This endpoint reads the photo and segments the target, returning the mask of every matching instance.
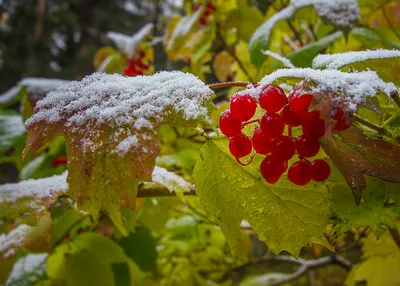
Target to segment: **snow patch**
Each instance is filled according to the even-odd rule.
[[[31,198],[37,201],[47,198],[54,195],[58,195],[64,193],[68,190],[68,185],[66,181],[67,176],[67,172],[64,172],[63,174],[41,179],[31,179],[15,183],[0,185],[0,204],[9,203],[14,203],[20,199],[25,198]]]
[[[192,185],[186,181],[181,177],[174,173],[169,171],[164,168],[156,166],[155,167],[152,174],[152,181],[161,185],[165,186],[171,192],[180,192],[178,193],[190,192]]]
[[[15,255],[16,251],[23,243],[27,234],[31,231],[32,227],[29,226],[24,224],[21,224],[16,228],[6,234],[1,234],[0,237],[0,257],[7,258],[11,256]]]
[[[392,83],[386,83],[378,76],[376,72],[370,71],[348,73],[335,70],[317,70],[309,68],[297,68],[293,69],[281,69],[265,76],[260,82],[260,86],[256,88],[261,92],[262,88],[267,85],[273,83],[276,79],[284,77],[290,77],[304,79],[311,79],[317,83],[316,92],[334,92],[350,103],[349,109],[355,111],[358,104],[362,103],[365,99],[376,95],[377,91],[381,91],[389,96],[393,92],[399,92],[398,88]]]
[[[385,50],[382,49],[378,50],[356,51],[352,51],[343,53],[320,55],[315,57],[312,64],[314,68],[338,69],[344,66],[354,63],[372,59],[381,59],[400,58],[400,50]]]
[[[22,281],[35,283],[37,280],[37,278],[43,276],[46,270],[45,262],[48,256],[47,252],[41,254],[30,254],[18,260],[14,265],[11,273],[7,281],[6,286],[13,285],[17,283]]]
[[[120,156],[122,156],[126,154],[132,147],[138,147],[139,140],[138,140],[137,136],[133,135],[128,137],[127,138],[120,142],[116,148]]]
[[[344,28],[348,28],[352,27],[356,25],[360,19],[360,10],[356,0],[327,0],[320,3],[314,5],[314,6],[317,13],[322,19],[331,24],[337,27]]]
[[[118,49],[125,53],[125,55],[129,58],[133,58],[137,52],[137,50],[140,44],[145,38],[146,36],[150,34],[153,28],[153,24],[146,24],[146,25],[142,27],[139,31],[132,36],[129,36],[115,32],[111,31],[107,33],[107,37],[112,41],[114,42]]]

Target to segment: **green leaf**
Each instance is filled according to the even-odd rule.
[[[339,172],[335,168],[332,172],[329,186],[332,196],[331,206],[332,212],[332,217],[337,223],[334,229],[335,236],[339,236],[348,231],[351,231],[353,227],[360,227],[364,228],[370,226],[378,238],[385,230],[382,226],[394,227],[397,219],[400,217],[400,201],[399,184],[387,182],[381,179],[369,176],[365,176],[366,183],[367,187],[364,189],[360,205],[356,205],[348,186],[343,181]]]
[[[0,156],[1,156],[10,149],[16,146],[20,142],[24,140],[26,134],[24,125],[21,116],[13,110],[0,110]]]
[[[134,281],[139,281],[142,275],[135,264],[127,257],[123,250],[113,241],[97,233],[83,233],[73,240],[59,246],[54,253],[49,256],[47,262],[47,276],[57,285],[69,285],[84,286],[88,285],[117,286],[115,283],[116,279],[114,276],[113,265],[116,264],[125,263],[129,269],[128,273],[130,282],[129,285],[134,285]]]
[[[27,92],[27,88],[26,86],[22,86],[16,85],[18,86],[13,87],[6,92],[0,95],[0,108],[7,107],[8,107],[20,101],[26,96]]]
[[[388,286],[395,286],[400,284],[400,277],[398,272],[400,267],[400,250],[391,237],[388,231],[377,240],[373,234],[369,234],[365,240],[362,248],[363,250],[363,260],[352,269],[344,285],[354,286],[352,285],[361,285],[360,283],[366,283],[362,285],[375,286],[379,286],[383,285]]]
[[[398,72],[400,69],[400,51],[390,50],[379,50],[375,51],[369,51],[351,52],[329,55],[320,55],[315,58],[313,62],[313,68],[321,68],[325,67],[329,69],[339,69],[347,72],[357,70],[357,71],[370,70],[375,70],[383,80],[387,82],[392,82],[399,86],[400,84],[400,75]]]
[[[127,237],[122,238],[118,243],[123,249],[126,255],[136,262],[140,269],[144,271],[152,271],[156,270],[157,264],[157,251],[156,249],[157,243],[151,232],[148,228],[142,227],[135,232],[130,233]]]
[[[311,42],[311,43],[304,46],[292,53],[287,56],[292,63],[297,67],[310,67],[315,56],[316,56],[323,50],[324,50],[334,42],[339,39],[343,36],[342,32],[338,31],[319,40],[315,42]]]
[[[224,138],[214,140],[208,140],[201,150],[201,159],[197,161],[194,172],[196,191],[205,210],[211,220],[219,224],[229,244],[233,249],[237,249],[242,239],[240,231],[241,220],[247,220],[253,228],[261,240],[265,242],[270,250],[276,253],[285,250],[297,257],[302,247],[315,243],[332,248],[324,236],[325,227],[328,223],[328,188],[322,184],[309,185],[302,188],[295,188],[286,178],[282,178],[278,184],[271,186],[264,181],[259,174],[257,160],[250,166],[245,168],[240,166],[227,150],[228,142]]]
[[[46,260],[48,256],[47,252],[42,254],[29,254],[19,259],[14,265],[11,273],[7,281],[6,286],[28,286],[47,285],[51,285],[46,283]]]
[[[313,1],[303,1],[300,3],[290,4],[290,5],[276,13],[260,26],[257,29],[252,36],[249,43],[249,50],[251,58],[251,62],[258,67],[262,65],[266,57],[261,51],[269,50],[270,44],[270,38],[274,28],[277,23],[281,21],[291,19],[299,9],[309,6],[313,5]]]
[[[62,165],[55,167],[52,166],[52,161],[54,158],[53,156],[45,155],[40,155],[31,161],[20,170],[19,176],[21,180],[34,179],[44,178],[52,176],[62,174],[66,170],[66,166]]]

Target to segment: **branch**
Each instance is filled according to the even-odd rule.
[[[234,50],[228,45],[219,31],[217,29],[217,36],[223,45],[225,50],[229,53],[238,64],[239,66],[245,74],[250,81],[250,82],[254,82],[252,78],[249,73],[245,67],[243,63],[236,55]]]
[[[399,249],[400,249],[400,235],[397,229],[398,228],[389,228],[390,233],[394,241]]]
[[[294,273],[288,275],[284,278],[277,281],[270,285],[276,286],[283,284],[298,278],[310,270],[319,268],[328,265],[337,265],[348,271],[350,271],[352,267],[352,263],[344,258],[340,256],[336,255],[332,256],[328,256],[313,260],[306,260],[301,258],[297,259],[287,255],[283,255],[281,256],[271,256],[263,257],[259,259],[242,265],[232,269],[221,277],[218,282],[222,282],[227,280],[231,277],[232,273],[240,271],[250,266],[262,264],[276,261],[285,262],[296,264],[300,266]]]
[[[220,88],[231,87],[236,86],[245,87],[250,83],[246,82],[243,82],[240,81],[236,82],[228,82],[216,83],[210,84],[207,86],[211,89],[216,89]]]
[[[158,184],[150,182],[144,182],[140,183],[137,197],[143,197],[141,198],[148,197],[159,197],[176,196],[175,192],[171,192],[165,187],[161,186]],[[191,196],[196,195],[196,193],[194,187],[191,187],[190,191],[188,192],[182,193],[186,196]]]
[[[376,131],[380,134],[386,134],[385,129],[375,125],[357,116],[353,116],[354,120],[355,121],[371,129]]]

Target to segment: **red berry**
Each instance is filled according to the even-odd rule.
[[[266,154],[270,153],[272,148],[272,143],[273,145],[271,138],[264,134],[260,128],[256,128],[253,135],[252,140],[252,144],[256,152],[260,154]]]
[[[329,164],[326,161],[319,159],[315,160],[311,163],[311,177],[314,181],[319,182],[325,181],[325,180],[329,178],[331,172]]]
[[[315,111],[313,112],[307,113],[303,119],[302,130],[304,135],[310,136],[315,138],[319,138],[323,136],[325,133],[325,121],[319,117],[319,113]]]
[[[316,138],[305,135],[301,135],[296,141],[296,149],[299,156],[307,158],[312,157],[318,154],[320,148],[320,144]]]
[[[140,58],[144,58],[146,54],[144,50],[140,50],[139,53]]]
[[[334,130],[337,131],[342,131],[347,129],[351,127],[353,118],[349,118],[347,124],[346,121],[343,119],[341,119],[337,121],[334,127]]]
[[[198,3],[194,5],[194,10],[196,11],[200,9],[202,5],[201,3]]]
[[[252,149],[252,144],[250,139],[246,136],[242,134],[238,134],[240,135],[235,136],[230,139],[229,148],[230,151],[233,156],[237,158],[240,158],[250,154]]]
[[[277,112],[281,110],[287,102],[287,98],[285,92],[279,86],[273,85],[269,85],[261,91],[259,98],[259,103],[261,107],[265,110],[270,113]]]
[[[286,161],[292,158],[296,151],[296,145],[293,141],[292,139],[287,136],[283,136],[276,139],[272,147],[272,154],[278,158],[282,160]]]
[[[289,103],[292,110],[294,112],[301,118],[306,115],[310,106],[312,100],[312,96],[311,94],[307,94],[299,95],[296,94],[291,97],[289,97]]]
[[[199,21],[199,24],[202,26],[206,26],[207,24],[207,19],[203,16],[202,16]]]
[[[286,124],[293,127],[299,126],[301,123],[301,121],[297,114],[292,111],[290,106],[288,105],[286,105],[283,109],[281,113],[282,118],[283,117]]]
[[[226,136],[228,137],[232,137],[241,133],[242,125],[242,123],[238,120],[233,117],[230,110],[228,109],[223,112],[220,117],[219,123],[221,132]]]
[[[51,163],[54,168],[60,165],[66,165],[67,163],[67,158],[65,157],[57,157],[53,159]]]
[[[288,174],[288,179],[293,183],[299,186],[302,186],[308,184],[311,180],[311,165],[309,162],[305,161],[298,161],[294,163],[293,163],[289,169]]]
[[[206,7],[208,7],[206,8],[212,11],[215,11],[216,9],[216,7],[213,3],[209,2],[208,2]]]
[[[69,232],[64,236],[64,240],[69,240],[71,236]]]
[[[267,136],[272,137],[277,137],[281,135],[282,135],[284,128],[284,119],[279,114],[273,113],[270,114],[266,113],[261,119],[260,125],[261,129]]]
[[[276,157],[272,155],[268,155],[262,162],[260,166],[260,170],[262,175],[267,182],[273,184],[277,182],[282,175],[286,170],[287,166],[287,162],[283,161]]]
[[[256,100],[248,94],[243,94],[245,95],[236,95],[231,98],[230,104],[230,108],[232,115],[233,116],[239,120],[243,122],[248,120],[252,118],[256,112],[257,104]]]
[[[333,118],[334,120],[338,120],[337,121],[342,119],[344,115],[344,114],[343,110],[339,109],[337,109],[335,114]]]

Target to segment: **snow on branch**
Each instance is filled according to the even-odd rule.
[[[114,42],[118,49],[125,53],[125,55],[129,58],[133,58],[136,53],[138,48],[140,44],[151,32],[153,28],[153,24],[147,24],[141,28],[137,33],[133,34],[133,36],[129,36],[115,32],[111,31],[107,33],[107,37],[112,41]]]
[[[375,96],[378,91],[382,92],[389,96],[393,93],[398,93],[399,91],[397,87],[392,83],[385,82],[373,71],[368,71],[348,73],[335,70],[317,70],[309,68],[296,68],[294,69],[280,69],[264,77],[260,82],[261,86],[258,88],[272,83],[279,78],[287,77],[291,78],[308,79],[314,81],[317,85],[315,91],[326,92],[333,92],[341,96],[350,103],[349,109],[355,111],[357,104],[361,103],[369,97]]]
[[[344,66],[354,63],[374,59],[383,59],[400,58],[400,50],[385,50],[381,49],[379,50],[356,51],[352,51],[343,53],[332,54],[320,55],[314,58],[312,65],[315,69],[316,68],[339,69]]]

